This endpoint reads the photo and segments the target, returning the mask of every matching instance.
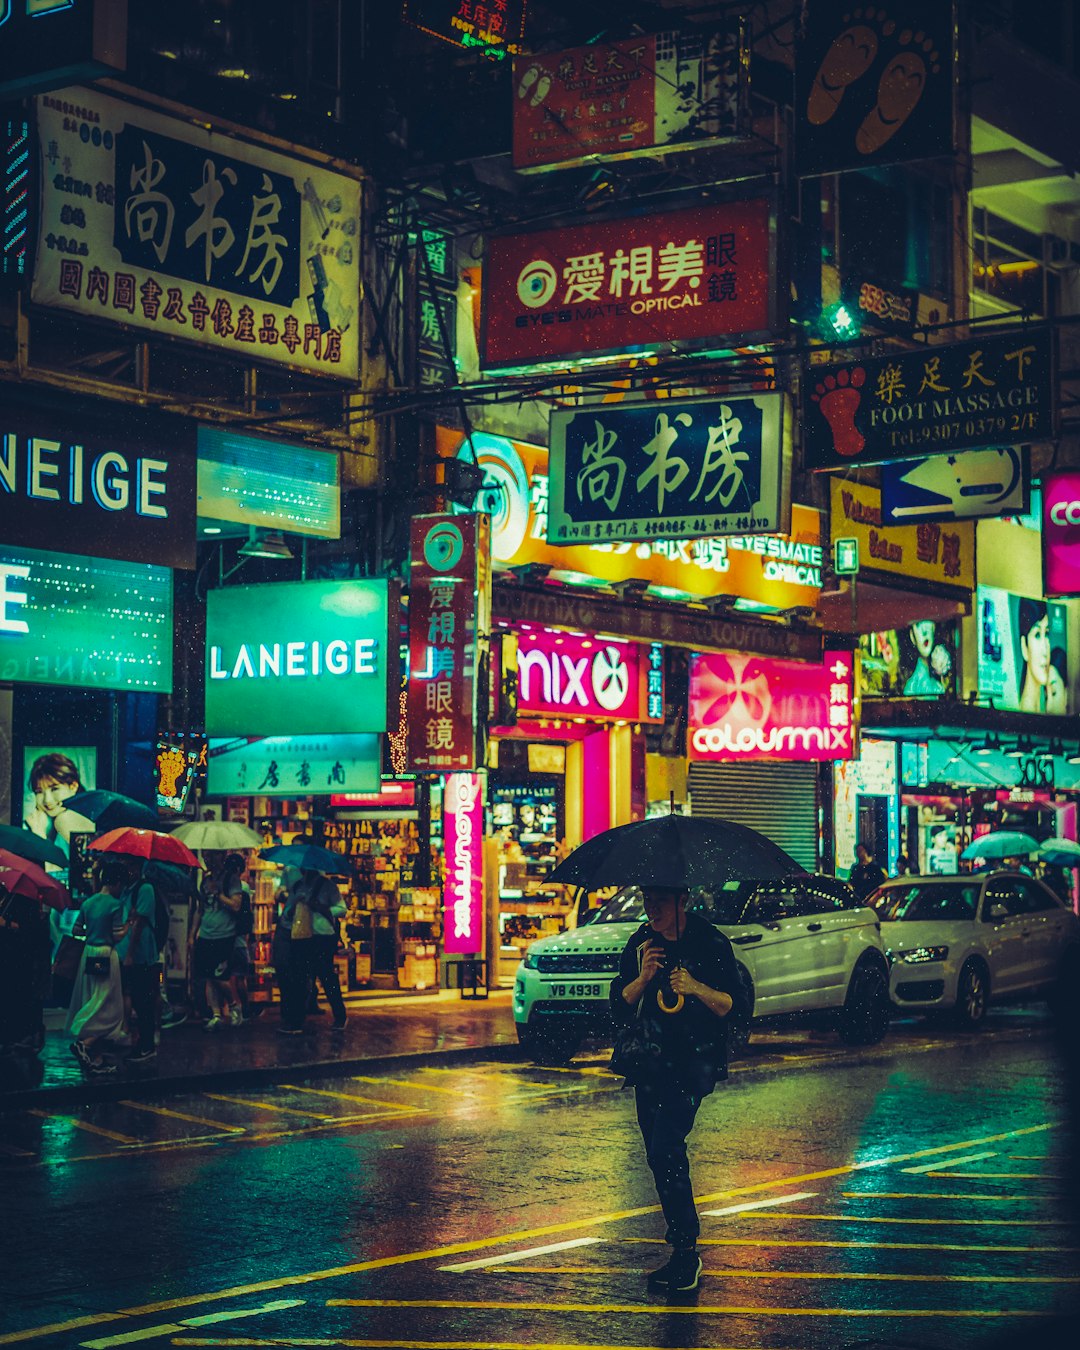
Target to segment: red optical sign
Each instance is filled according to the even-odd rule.
[[[735,652],[697,654],[691,659],[689,737],[691,759],[712,761],[785,760],[814,761],[848,760],[855,757],[856,712],[853,688],[854,658],[852,652],[826,652],[821,664],[758,657]]]
[[[475,773],[454,773],[447,777],[443,797],[444,844],[446,863],[446,878],[444,886],[444,919],[443,950],[448,954],[480,954],[483,943],[482,849],[484,825],[482,778]]]
[[[1045,475],[1042,484],[1043,515],[1044,593],[1048,596],[1080,596],[1080,472],[1071,471]]]
[[[767,333],[774,321],[771,204],[765,197],[642,216],[586,222],[572,227],[490,237],[483,270],[481,348],[485,367],[514,366],[557,361],[568,356],[619,352],[626,349],[667,347],[672,342],[706,347],[712,342],[727,346]]]
[[[566,716],[605,720],[648,721],[663,720],[663,652],[660,644],[644,645],[543,630],[522,630],[519,634],[518,663],[518,715]],[[650,700],[650,675],[658,697]]]
[[[435,515],[413,517],[411,532],[411,573],[409,603],[409,676],[407,698],[409,772],[449,772],[477,767],[476,697],[477,693],[477,632],[488,630],[490,609],[490,518],[480,515]]]

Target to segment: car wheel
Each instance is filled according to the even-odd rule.
[[[970,960],[963,965],[958,978],[955,1017],[956,1024],[966,1030],[975,1030],[981,1027],[986,1017],[989,994],[989,973],[980,961]]]
[[[1056,979],[1047,999],[1048,1004],[1055,1017],[1065,1025],[1072,1028],[1080,1011],[1080,948],[1074,946],[1067,949],[1063,956]]]
[[[729,1020],[727,1031],[728,1043],[728,1055],[730,1059],[738,1058],[745,1054],[751,1037],[754,996],[753,986],[749,974],[743,966],[736,965],[743,992],[742,1009]]]
[[[518,1043],[537,1064],[563,1064],[569,1061],[580,1047],[583,1036],[562,1021],[553,1019],[538,1026],[517,1024]]]
[[[839,1024],[839,1032],[842,1042],[851,1045],[873,1045],[881,1041],[887,1032],[891,1013],[887,978],[883,970],[875,963],[864,961],[853,973]]]

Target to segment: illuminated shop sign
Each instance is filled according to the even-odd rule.
[[[379,580],[281,583],[248,587],[226,587],[211,591],[207,597],[206,728],[210,736],[321,735],[382,732],[387,726],[389,582]]]
[[[569,356],[608,353],[675,343],[700,347],[740,345],[769,331],[775,318],[773,213],[769,199],[759,198],[615,219],[595,220],[561,228],[491,236],[487,242],[482,281],[481,365],[490,368],[557,362]]]
[[[10,99],[79,79],[123,72],[126,62],[128,0],[0,0],[0,25],[4,30],[0,43],[0,95]]]
[[[179,738],[173,739],[167,737],[157,740],[155,750],[156,803],[159,810],[182,813],[200,767],[200,759],[205,765],[206,743],[202,743],[201,749],[188,745]]]
[[[166,433],[144,438],[137,429],[139,413],[125,414],[122,433],[99,418],[9,407],[0,416],[0,535],[6,543],[34,546],[42,541],[62,547],[71,544],[85,554],[184,568],[195,564],[194,435],[188,424],[176,419]]]
[[[831,761],[852,759],[856,753],[857,707],[853,681],[855,658],[852,652],[827,651],[820,663],[807,663],[750,656],[735,652],[694,654],[691,663],[689,694],[690,759],[720,761],[767,760]]]
[[[1072,471],[1044,475],[1042,485],[1043,517],[1042,526],[1045,594],[1059,596],[1080,595],[1080,473]]]
[[[663,719],[663,645],[656,643],[644,645],[526,626],[520,630],[518,650],[518,713],[522,716],[568,716],[603,720],[658,721]]]
[[[978,693],[991,699],[996,707],[1023,711],[1063,714],[1071,711],[1069,678],[1067,609],[1063,604],[1048,603],[1040,598],[1021,597],[997,588],[979,586],[977,591]]]
[[[454,773],[447,776],[443,796],[443,831],[446,865],[444,901],[443,948],[447,954],[480,954],[483,944],[483,877],[484,779],[477,773]]]
[[[344,793],[378,792],[382,765],[379,735],[345,735],[242,737],[210,740],[208,764],[208,792],[215,796],[265,795],[290,797]]]
[[[431,36],[459,47],[483,50],[485,56],[502,59],[509,53],[519,52],[523,41],[528,0],[491,0],[487,3],[476,3],[472,0],[402,0],[402,17],[405,22]]]
[[[850,537],[857,539],[862,570],[890,573],[905,579],[920,579],[971,590],[975,582],[975,528],[971,521],[883,526],[881,490],[854,480],[834,477],[831,482],[831,522],[833,538]]]
[[[241,434],[225,428],[198,426],[198,515],[204,518],[333,539],[340,536],[339,462],[337,453]]]
[[[87,688],[168,692],[172,686],[172,576],[168,568],[15,547],[0,544],[0,681],[79,686]]]
[[[680,599],[724,594],[781,609],[814,605],[821,588],[822,546],[820,513],[806,506],[792,504],[790,534],[778,535],[736,534],[713,538],[624,540],[556,546],[547,542],[549,501],[548,450],[486,433],[472,433],[472,451],[460,433],[439,427],[436,434],[439,456],[476,461],[484,472],[484,487],[477,504],[492,516],[492,562],[505,569],[540,563],[558,571],[568,580],[611,582],[640,579]]]

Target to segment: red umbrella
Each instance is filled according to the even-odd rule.
[[[201,865],[194,853],[182,842],[165,833],[153,830],[126,827],[110,830],[91,842],[91,849],[168,862],[197,868]]]
[[[51,877],[38,865],[0,848],[0,885],[10,893],[37,900],[54,909],[63,910],[69,907],[70,898],[66,889]]]

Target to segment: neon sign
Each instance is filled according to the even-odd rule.
[[[443,799],[444,835],[447,864],[447,873],[444,888],[444,951],[451,954],[477,954],[482,950],[483,896],[482,881],[483,781],[480,775],[471,773],[455,773],[447,776]]]
[[[560,714],[605,720],[618,719],[634,721],[663,719],[663,657],[661,644],[644,645],[562,632],[526,628],[520,631],[518,657],[518,706],[520,714]]]

